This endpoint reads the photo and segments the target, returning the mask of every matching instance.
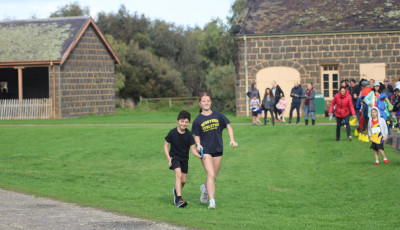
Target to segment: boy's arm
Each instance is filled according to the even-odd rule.
[[[202,157],[198,152],[195,146],[196,145],[192,145],[191,144],[190,149],[193,154],[194,155],[200,159],[202,159]]]
[[[171,159],[172,161],[172,159],[169,154],[169,148],[168,150],[169,144],[166,140],[163,147],[164,151],[164,152],[168,161],[170,167],[172,164]]]

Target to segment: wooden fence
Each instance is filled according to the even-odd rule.
[[[178,102],[186,104],[193,104],[197,102],[198,101],[198,97],[171,97],[169,98],[140,98],[140,102],[145,102],[147,107],[149,108],[149,103],[157,103],[163,101],[168,101],[169,103],[169,107],[172,108],[173,101],[174,102]]]
[[[4,100],[0,100],[0,120],[12,120],[35,119],[47,119],[51,117],[52,109],[52,99],[25,99],[21,100],[15,99],[8,99]]]

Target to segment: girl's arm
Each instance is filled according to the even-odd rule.
[[[196,136],[194,137],[195,141],[195,142],[197,146],[197,151],[200,151],[201,148],[203,148],[200,142],[200,136]]]
[[[233,147],[237,147],[238,145],[236,141],[235,142],[234,137],[233,130],[230,124],[227,124],[227,128],[226,126],[230,139],[230,145]]]
[[[191,145],[190,148],[190,149],[193,154],[194,155],[200,159],[202,159],[202,156],[200,155],[195,147],[195,145]]]
[[[169,163],[169,166],[173,165],[172,164],[171,159],[172,161],[172,159],[169,154],[169,148],[168,150],[169,144],[168,142],[165,142],[163,147],[164,151],[164,152]]]
[[[374,91],[371,91],[364,99],[365,104],[369,105],[369,106],[373,107],[373,105],[371,105],[372,101],[372,96],[373,98]]]

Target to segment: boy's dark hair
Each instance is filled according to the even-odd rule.
[[[177,120],[184,119],[188,119],[190,123],[191,117],[191,116],[190,112],[186,111],[187,110],[182,110],[178,115]]]
[[[255,93],[253,93],[252,96],[255,97],[258,95]]]

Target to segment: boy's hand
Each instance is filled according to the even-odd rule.
[[[233,147],[233,148],[238,146],[237,142],[233,140],[230,141],[230,146]]]
[[[168,165],[169,163],[169,167],[173,166],[172,165],[172,158],[170,158],[169,161]]]
[[[387,138],[384,137],[382,140],[385,142],[386,142]]]

